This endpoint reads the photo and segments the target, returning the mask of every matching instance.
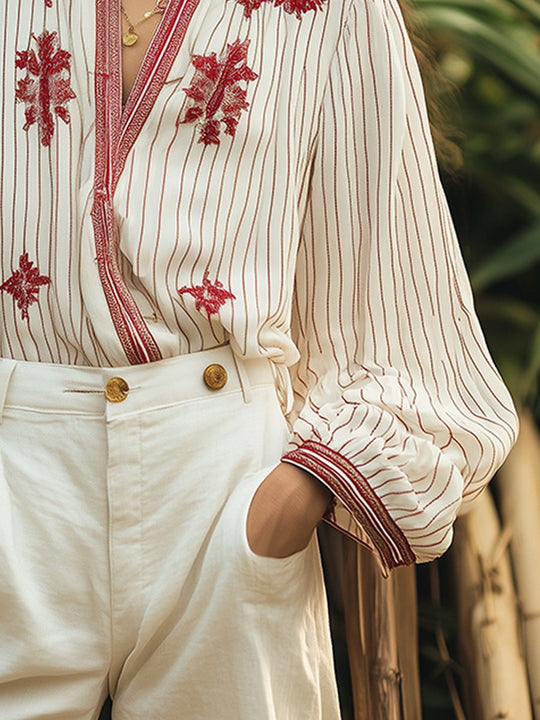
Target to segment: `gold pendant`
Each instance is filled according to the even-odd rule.
[[[134,45],[139,39],[139,36],[132,27],[122,34],[122,42],[125,47],[129,47]]]

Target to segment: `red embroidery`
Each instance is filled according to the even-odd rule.
[[[48,7],[52,7],[52,0],[45,0],[45,5]]]
[[[312,10],[317,10],[321,8],[325,0],[272,0],[275,7],[283,6],[283,9],[290,14],[295,14],[298,19],[301,19],[302,13]],[[258,9],[263,3],[270,0],[236,0],[239,4],[244,6],[244,16],[249,18],[254,10]]]
[[[192,61],[196,71],[190,86],[183,89],[192,102],[180,123],[198,122],[200,134],[199,141],[205,144],[219,144],[220,140],[221,122],[225,125],[225,133],[234,137],[242,110],[248,109],[249,104],[246,100],[247,90],[240,85],[241,81],[247,83],[257,78],[257,74],[247,66],[246,62],[249,40],[242,42],[238,40],[228,45],[218,60],[215,52],[207,56],[195,55]]]
[[[25,253],[20,256],[19,263],[19,269],[13,272],[10,278],[0,286],[0,290],[12,295],[22,313],[22,319],[28,319],[28,309],[30,305],[38,301],[38,294],[40,287],[50,284],[51,281],[49,277],[39,274],[38,268],[33,266],[33,262],[28,260],[28,253]]]
[[[61,118],[66,124],[70,122],[70,115],[64,104],[76,97],[70,86],[70,53],[60,48],[57,33],[44,30],[40,36],[31,35],[37,45],[37,57],[34,49],[17,52],[16,67],[27,71],[26,76],[18,82],[16,92],[16,101],[26,103],[25,116],[26,122],[23,128],[27,132],[32,124],[38,123],[40,141],[43,146],[49,146],[54,133],[54,114]]]
[[[187,293],[191,295],[195,298],[195,306],[197,310],[204,308],[209,315],[217,313],[222,305],[229,299],[236,299],[235,295],[225,289],[222,283],[217,280],[213,283],[208,279],[208,273],[206,273],[203,279],[202,285],[196,286],[184,286],[178,290],[179,294]]]

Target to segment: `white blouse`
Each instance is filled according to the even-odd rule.
[[[471,292],[436,167],[419,74],[396,0],[170,0],[126,105],[121,104],[120,0],[4,0],[0,11],[2,40],[0,58],[1,356],[23,360],[109,366],[147,362],[229,343],[242,358],[269,357],[275,365],[277,386],[291,425],[291,442],[283,459],[310,471],[335,492],[336,502],[326,519],[371,548],[384,569],[436,557],[450,545],[455,515],[479,494],[506,455],[516,435],[516,417],[510,397],[490,359],[474,310]]]

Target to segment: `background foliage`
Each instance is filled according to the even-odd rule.
[[[445,177],[444,181],[465,259],[470,272],[478,311],[490,349],[518,405],[531,407],[540,420],[540,275],[538,265],[540,261],[540,3],[536,0],[414,0],[424,19],[428,45],[434,46],[437,62],[454,87],[453,100],[449,105],[451,124],[460,130],[464,165],[455,175]],[[450,657],[455,657],[455,622],[447,561],[443,558],[434,569],[419,567],[419,611],[424,720],[452,720],[459,716],[459,666],[446,655],[444,644],[448,645]]]
[[[424,18],[441,69],[456,88],[456,101],[453,105],[454,125],[463,131],[462,146],[465,165],[457,178],[446,178],[446,186],[463,251],[470,271],[479,311],[490,347],[517,401],[538,408],[538,375],[540,367],[540,284],[538,280],[538,263],[540,259],[540,4],[535,0],[415,0]]]

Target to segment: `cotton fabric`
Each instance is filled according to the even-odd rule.
[[[0,708],[9,720],[96,720],[107,692],[112,693],[114,720],[213,720],[220,718],[279,720],[339,720],[324,589],[316,536],[305,550],[283,559],[258,557],[251,551],[245,533],[246,514],[254,492],[285,448],[289,433],[279,405],[268,360],[237,365],[227,347],[145,365],[111,370],[43,364],[0,362],[5,398],[0,436],[0,571],[1,603]],[[113,374],[125,378],[130,388],[127,399],[115,405],[106,401],[103,388]],[[206,366],[218,362],[226,368],[229,378],[223,390],[209,390],[201,380]]]
[[[229,341],[238,358],[270,358],[291,431],[283,459],[309,471],[331,488],[338,502],[326,519],[373,550],[384,573],[396,566],[435,558],[450,545],[454,518],[477,497],[506,455],[515,438],[517,423],[512,401],[490,357],[475,314],[472,295],[436,167],[419,73],[396,0],[329,0],[314,4],[240,3],[235,0],[171,0],[126,108],[121,107],[119,0],[4,1],[2,12],[1,103],[2,227],[0,241],[2,272],[0,349],[4,357],[33,361],[109,367],[140,363],[197,352]],[[57,32],[60,70],[51,76],[69,83],[73,97],[57,81],[58,107],[32,124],[28,118],[31,90],[17,84],[33,76],[27,54],[50,39]],[[243,58],[233,87],[237,109],[227,114],[226,100],[194,99],[208,84],[202,68],[225,62],[233,46]],[[22,267],[35,271],[33,300],[22,307],[11,277]],[[208,304],[213,291],[218,305]]]

